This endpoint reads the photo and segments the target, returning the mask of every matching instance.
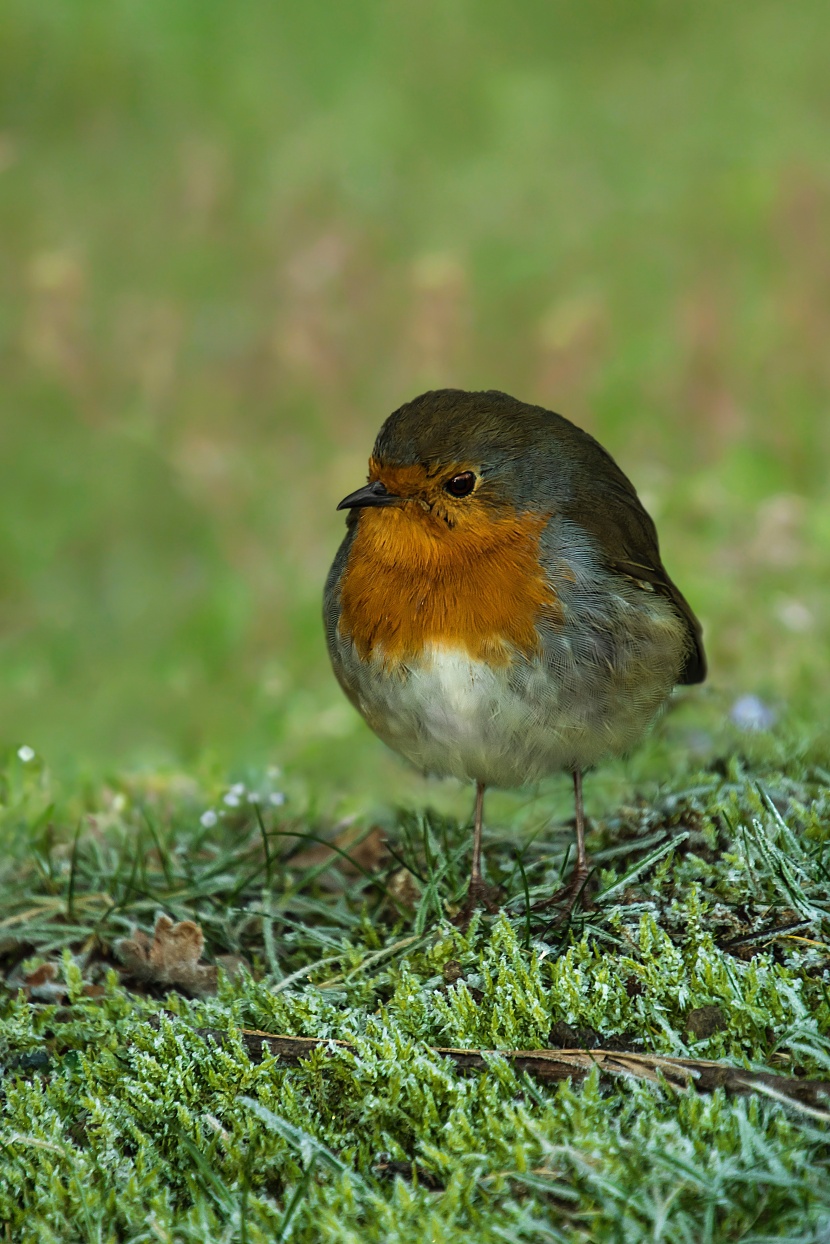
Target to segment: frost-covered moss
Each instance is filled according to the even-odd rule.
[[[830,1077],[826,871],[830,825],[827,789],[820,781],[782,788],[771,805],[757,785],[726,778],[684,805],[700,819],[693,835],[666,827],[668,850],[644,867],[655,846],[618,851],[626,826],[593,834],[596,855],[609,848],[595,907],[562,929],[525,916],[521,886],[508,893],[502,915],[476,918],[465,933],[420,909],[400,911],[385,896],[383,876],[321,891],[277,866],[268,885],[256,871],[255,830],[200,856],[187,854],[188,810],[174,802],[157,840],[164,858],[144,858],[141,886],[122,831],[52,854],[47,868],[12,861],[6,893],[13,937],[42,946],[39,960],[54,963],[53,1002],[6,993],[0,1029],[5,1094],[0,1109],[0,1216],[9,1239],[29,1244],[71,1240],[372,1242],[555,1241],[824,1240],[830,1231],[830,1147],[825,1116],[766,1098],[730,1099],[626,1080],[543,1087],[494,1054],[483,1072],[463,1073],[429,1047],[451,1045],[503,1050],[547,1045],[551,1030],[566,1023],[584,1039]],[[201,921],[213,951],[245,950],[252,970],[221,977],[217,994],[196,999],[129,993],[112,969],[91,986],[97,963],[130,920],[149,928],[157,906]],[[352,1048],[318,1048],[300,1067],[287,1067],[267,1052],[257,1064],[238,1034],[240,1028],[348,1040]],[[442,904],[459,891],[461,873],[429,878],[429,856],[448,829],[425,822],[426,854],[407,859]],[[528,854],[526,871],[533,886],[543,886],[556,861]],[[716,1008],[717,1024],[696,1036],[688,1018],[701,1008]],[[496,853],[490,865],[508,877],[510,857]],[[201,1027],[225,1032],[221,1045],[197,1032]],[[122,904],[111,916],[99,895]]]
[[[652,1085],[624,1083],[603,1090],[594,1077],[579,1088],[542,1089],[496,1058],[487,1072],[467,1076],[399,1030],[389,1012],[370,1018],[354,1052],[315,1052],[300,1069],[285,1069],[270,1055],[255,1065],[233,1033],[222,1048],[193,1033],[204,1005],[178,1002],[178,1012],[150,1026],[151,1005],[135,1005],[114,985],[104,1002],[79,1002],[61,1025],[45,1013],[27,1027],[21,1004],[11,1008],[6,1030],[22,1048],[61,1028],[48,1073],[10,1074],[5,1097],[0,1212],[22,1242],[80,1238],[233,1240],[246,1231],[251,1241],[277,1239],[292,1205],[296,1209],[286,1237],[300,1241],[568,1239],[677,1238],[695,1222],[711,1221],[719,1239],[742,1238],[753,1224],[766,1218],[779,1238],[817,1239],[830,1221],[830,1182],[824,1124],[791,1114],[776,1102],[701,1098]],[[488,951],[505,936],[498,928],[488,941]],[[208,1005],[215,1021],[221,1004]]]

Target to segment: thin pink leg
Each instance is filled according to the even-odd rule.
[[[485,784],[479,781],[476,784],[476,798],[475,802],[473,848],[471,871],[470,890],[484,886],[481,870],[481,863],[483,820],[483,805],[485,789]]]
[[[533,904],[533,910],[541,910],[560,903],[564,904],[563,912],[556,918],[558,923],[571,911],[576,900],[583,888],[589,873],[588,859],[585,844],[585,822],[581,771],[576,770],[572,772],[574,790],[577,858],[573,874],[569,882],[550,897]]]

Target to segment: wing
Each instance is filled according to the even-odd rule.
[[[655,525],[641,503],[634,487],[607,452],[592,438],[594,453],[589,453],[572,480],[572,492],[561,508],[564,517],[578,523],[592,536],[602,552],[608,568],[627,577],[647,590],[654,590],[668,599],[684,622],[689,636],[689,652],[680,677],[681,684],[701,683],[706,677],[706,660],[702,639],[702,628],[686,599],[668,575],[662,563]],[[597,470],[598,462],[590,463],[597,453],[602,456],[601,470]]]

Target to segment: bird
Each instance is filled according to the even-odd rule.
[[[369,461],[367,483],[341,500],[336,509],[347,511],[346,531],[325,583],[323,612],[327,646],[334,673],[347,697],[379,738],[424,773],[475,783],[472,854],[466,909],[497,908],[481,867],[485,788],[520,788],[562,771],[573,775],[576,857],[571,881],[548,900],[574,904],[588,878],[582,774],[604,759],[627,753],[653,722],[676,685],[700,683],[707,673],[701,625],[662,564],[656,528],[627,476],[595,438],[559,414],[499,392],[443,389],[424,393],[393,412],[380,427]]]

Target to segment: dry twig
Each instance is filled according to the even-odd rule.
[[[431,1047],[431,1052],[450,1059],[459,1069],[485,1070],[489,1059],[497,1055],[507,1060],[519,1071],[525,1071],[542,1081],[582,1080],[596,1066],[604,1077],[624,1075],[655,1081],[661,1079],[680,1090],[692,1085],[700,1092],[711,1092],[720,1087],[732,1094],[771,1091],[795,1103],[815,1107],[830,1095],[830,1081],[802,1079],[752,1071],[711,1060],[661,1057],[630,1052],[575,1049],[503,1050],[480,1050]],[[307,1057],[317,1048],[355,1050],[355,1046],[345,1041],[269,1034],[255,1030],[242,1029],[241,1035],[249,1055],[254,1061],[261,1061],[263,1047],[287,1063],[294,1064]],[[207,1039],[222,1043],[227,1040],[227,1033],[219,1029],[199,1028],[195,1032]]]

